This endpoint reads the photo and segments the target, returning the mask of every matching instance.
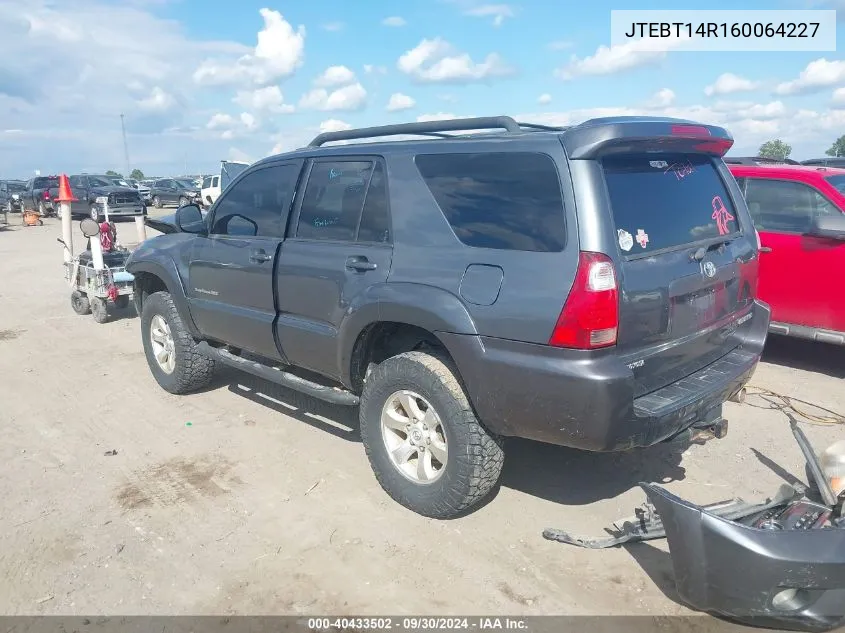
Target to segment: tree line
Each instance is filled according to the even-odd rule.
[[[761,145],[758,152],[758,156],[780,160],[788,158],[792,150],[792,146],[780,139],[774,139],[766,142]],[[831,157],[845,157],[845,134],[834,141],[830,148],[824,153]]]
[[[142,180],[145,178],[144,174],[141,170],[136,168],[137,169],[133,169],[129,176],[129,178],[136,180]],[[120,173],[113,170],[108,170],[105,175],[120,178],[124,178],[123,174]]]

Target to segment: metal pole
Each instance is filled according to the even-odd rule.
[[[67,264],[72,261],[74,253],[73,249],[72,230],[71,202],[59,202],[59,213],[61,214],[62,232],[62,238],[67,248],[64,251],[64,260]]]
[[[138,241],[139,244],[146,240],[146,231],[145,216],[137,216],[134,218],[136,226]]]
[[[130,162],[125,128],[124,119],[124,114],[120,113],[120,115],[125,158],[125,165],[126,171],[124,177],[127,178],[131,177],[130,170]]]

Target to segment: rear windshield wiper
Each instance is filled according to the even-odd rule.
[[[707,252],[721,248],[731,243],[736,238],[730,237],[713,242],[704,247],[700,247],[695,250],[690,252],[690,259],[693,261],[702,261],[706,255]]]

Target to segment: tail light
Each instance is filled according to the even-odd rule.
[[[575,280],[549,341],[552,346],[580,349],[595,349],[615,345],[617,340],[619,314],[617,278],[612,260],[604,254],[589,252],[581,252]]]
[[[44,190],[43,192],[43,196],[44,200],[49,200],[50,198],[49,190]]]

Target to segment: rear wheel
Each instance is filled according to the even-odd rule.
[[[86,315],[91,312],[91,308],[89,300],[86,294],[78,290],[72,292],[71,297],[71,305],[75,313],[81,315]]]
[[[202,388],[210,382],[213,377],[215,366],[214,360],[201,353],[197,348],[197,344],[185,327],[169,292],[160,291],[152,294],[145,298],[142,305],[141,320],[142,341],[147,362],[154,377],[161,387],[170,393],[183,394]]]
[[[185,206],[187,203],[188,205],[188,200],[186,197],[182,196],[179,198],[178,205],[180,207]]]
[[[94,297],[90,299],[91,311],[95,322],[102,324],[107,322],[109,317],[107,309],[107,304],[106,300],[100,297]]]
[[[442,519],[457,517],[482,501],[497,484],[503,466],[504,454],[500,440],[485,430],[476,417],[459,381],[451,360],[445,355],[409,352],[391,358],[378,365],[366,379],[361,399],[360,414],[361,437],[376,478],[387,493],[400,504],[424,516]]]
[[[162,202],[159,196],[158,197],[157,195],[153,197],[152,201],[155,208],[162,208]]]
[[[98,222],[100,221],[100,215],[98,207],[95,205],[91,205],[89,210],[90,216],[92,219]]]

